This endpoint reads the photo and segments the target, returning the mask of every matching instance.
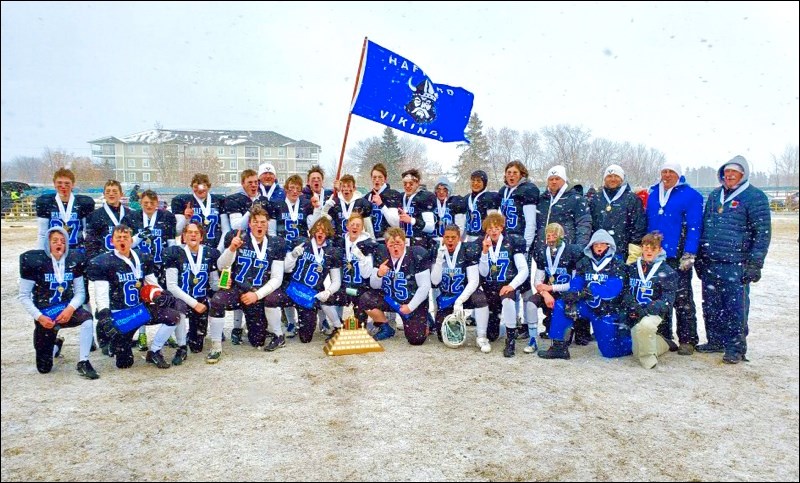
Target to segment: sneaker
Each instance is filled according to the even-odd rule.
[[[707,343],[705,344],[696,345],[695,350],[700,353],[724,353],[724,348],[722,345]]]
[[[239,328],[234,328],[231,332],[231,344],[234,345],[241,345],[243,333],[243,329]]]
[[[546,350],[541,350],[536,354],[540,357],[546,359],[561,359],[570,360],[570,355],[567,346],[563,341],[554,341],[550,348]]]
[[[294,323],[288,322],[290,323],[287,323],[285,335],[289,338],[294,338],[296,335],[296,326]]]
[[[385,340],[394,336],[395,334],[395,329],[392,328],[389,323],[384,323],[379,326],[377,331],[373,337],[377,341]]]
[[[57,337],[55,341],[54,347],[56,348],[56,349],[53,356],[54,358],[61,357],[62,347],[63,347],[64,339],[63,337]]]
[[[528,345],[522,350],[526,353],[533,353],[538,351],[538,344],[536,338],[537,337],[530,337],[528,343]]]
[[[166,344],[168,346],[171,348],[175,349],[179,348],[177,341],[174,336],[170,336]]]
[[[695,350],[695,348],[694,344],[688,343],[681,343],[678,349],[677,353],[680,355],[688,356],[693,354]]]
[[[743,356],[741,354],[737,353],[732,353],[726,352],[723,356],[722,361],[727,364],[737,364],[743,360]]]
[[[488,339],[484,337],[480,337],[476,339],[476,341],[477,345],[480,349],[482,353],[487,353],[491,352],[491,345]]]
[[[78,362],[77,366],[77,370],[82,377],[93,380],[99,378],[99,375],[92,366],[88,360]]]
[[[187,352],[187,346],[180,346],[177,350],[172,360],[172,365],[177,366],[183,364],[181,363],[187,359],[188,350]]]
[[[147,351],[148,349],[148,338],[146,333],[140,333],[137,340],[137,346],[139,351]]]
[[[209,364],[216,364],[221,358],[222,351],[212,349],[208,354],[206,357],[206,363]]]
[[[285,346],[285,336],[282,335],[272,338],[268,344],[264,346],[264,351],[271,352],[276,350]]]
[[[157,368],[164,369],[169,368],[171,365],[164,358],[160,350],[154,352],[148,350],[145,359],[147,363],[155,364]]]

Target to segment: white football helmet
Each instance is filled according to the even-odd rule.
[[[442,341],[448,347],[453,348],[457,348],[464,344],[466,340],[467,331],[466,322],[463,311],[461,312],[455,312],[444,318],[441,329]]]

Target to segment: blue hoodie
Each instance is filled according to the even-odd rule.
[[[702,195],[688,184],[682,175],[677,183],[673,188],[661,215],[660,213],[659,190],[660,182],[650,187],[646,213],[648,222],[647,233],[657,230],[663,234],[662,247],[666,253],[667,258],[679,258],[685,253],[696,255],[698,251],[700,237],[702,232],[703,202]]]

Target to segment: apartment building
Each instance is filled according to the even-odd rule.
[[[273,164],[281,181],[296,173],[304,177],[310,167],[319,163],[321,147],[309,141],[292,139],[272,131],[198,130],[182,130],[155,129],[120,137],[111,136],[90,141],[92,156],[96,162],[107,162],[114,168],[116,179],[128,185],[139,184],[144,187],[175,186],[187,185],[193,172],[207,172],[215,185],[238,185],[241,171],[248,168],[257,170],[259,164],[266,162]]]

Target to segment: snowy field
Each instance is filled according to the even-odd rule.
[[[128,370],[116,370],[113,360],[93,352],[91,361],[102,377],[94,382],[80,378],[76,371],[78,330],[65,330],[64,357],[57,360],[52,373],[42,376],[35,370],[31,320],[17,301],[19,253],[32,247],[36,231],[32,222],[2,222],[2,480],[126,481],[141,480],[306,480],[419,481],[442,480],[593,480],[798,481],[798,215],[774,215],[774,237],[761,282],[753,285],[748,356],[752,362],[731,366],[721,363],[721,354],[684,356],[666,354],[654,370],[644,370],[631,358],[603,360],[595,345],[571,348],[571,361],[547,361],[520,351],[514,359],[504,359],[500,341],[489,355],[480,354],[470,333],[469,346],[450,350],[433,339],[420,347],[410,347],[401,335],[384,343],[386,352],[336,357],[325,357],[320,333],[310,345],[292,339],[274,354],[226,344],[221,363],[207,366],[201,354],[191,355],[183,366],[160,370],[139,360]],[[699,284],[695,278],[695,295],[700,308]],[[164,349],[169,361],[174,350]]]

